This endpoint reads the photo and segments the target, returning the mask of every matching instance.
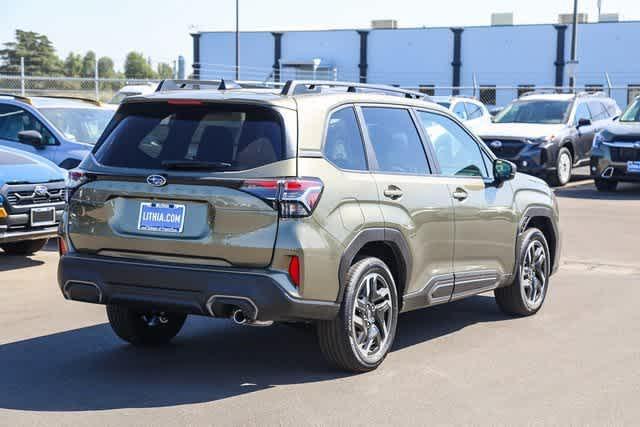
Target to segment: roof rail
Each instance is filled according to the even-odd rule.
[[[282,85],[278,83],[251,81],[238,81],[221,79],[219,80],[201,80],[189,79],[185,80],[165,79],[160,82],[157,87],[156,92],[161,92],[175,90],[201,90],[205,89],[214,90],[222,90],[260,88],[272,88]]]
[[[555,94],[562,93],[556,88],[545,88],[541,89],[537,89],[526,92],[519,96],[521,98],[534,95],[549,94]]]
[[[5,97],[11,97],[17,100],[19,100],[29,104],[31,104],[31,99],[28,97],[16,94],[8,93],[0,93],[0,96]]]
[[[347,92],[355,93],[359,91],[366,91],[387,93],[413,99],[419,99],[432,100],[429,96],[419,92],[403,89],[397,87],[384,85],[377,85],[347,82],[320,80],[288,80],[282,89],[281,94],[285,96],[290,96],[298,94],[311,93],[315,93],[319,92],[321,87],[334,88],[346,88]]]
[[[583,91],[576,94],[578,96],[586,96],[603,97],[607,97],[608,95],[603,91],[595,91],[591,92],[587,91]]]

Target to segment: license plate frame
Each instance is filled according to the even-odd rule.
[[[39,207],[35,208],[31,208],[29,216],[30,220],[30,226],[33,227],[50,226],[56,224],[56,211],[55,207]],[[45,212],[48,214],[46,219],[36,218],[36,216],[43,216]]]
[[[177,203],[155,202],[141,202],[140,204],[137,228],[139,231],[152,232],[175,234],[179,234],[183,232],[186,212],[186,205]],[[177,221],[175,215],[179,215]],[[169,218],[167,218],[168,215],[173,215]],[[162,215],[161,219],[158,215]]]
[[[640,174],[640,161],[628,161],[627,164],[627,173]]]

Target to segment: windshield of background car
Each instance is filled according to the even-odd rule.
[[[64,135],[66,139],[72,141],[95,144],[101,135],[103,131],[113,116],[113,111],[104,109],[94,108],[41,108],[39,111]]]
[[[287,159],[284,130],[281,117],[275,110],[263,107],[232,105],[179,105],[164,103],[129,103],[120,108],[113,127],[94,151],[97,160],[104,165],[118,167],[156,169],[168,169],[170,164],[215,164],[225,171],[245,170]]]
[[[533,100],[529,101],[516,101],[509,105],[496,116],[494,120],[495,123],[521,123],[544,124],[559,124],[567,122],[571,102],[567,101]]]
[[[640,122],[640,101],[637,100],[632,103],[622,115],[620,119],[621,122]]]

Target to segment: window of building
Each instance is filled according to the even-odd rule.
[[[522,84],[524,85],[519,85],[517,91],[517,97],[519,98],[525,94],[529,92],[531,92],[535,90],[535,85],[529,84]]]
[[[430,84],[422,84],[424,85],[419,85],[419,91],[429,96],[435,96],[435,86]]]
[[[419,112],[418,115],[432,146],[434,150],[443,175],[452,176],[466,176],[489,177],[480,148],[474,139],[456,123],[450,119],[437,114],[426,112]]]
[[[603,92],[604,86],[601,84],[586,84],[585,87],[585,91],[589,93]]]
[[[496,97],[497,91],[495,85],[481,85],[479,91],[480,97],[480,101],[488,105],[496,105]]]
[[[327,160],[342,169],[363,171],[368,169],[361,134],[353,108],[348,108],[344,108],[332,114],[329,120],[324,148],[324,154]]]
[[[408,110],[395,108],[364,107],[362,110],[370,141],[377,160],[377,171],[391,173],[402,173],[418,175],[427,175],[429,169],[424,149],[415,125]]]

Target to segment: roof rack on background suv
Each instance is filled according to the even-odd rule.
[[[367,84],[361,83],[345,82],[325,80],[288,80],[282,89],[281,95],[290,96],[299,94],[318,93],[322,87],[331,88],[346,88],[346,91],[351,93],[362,92],[377,92],[395,95],[413,99],[419,99],[432,100],[429,96],[425,94],[392,86]]]

